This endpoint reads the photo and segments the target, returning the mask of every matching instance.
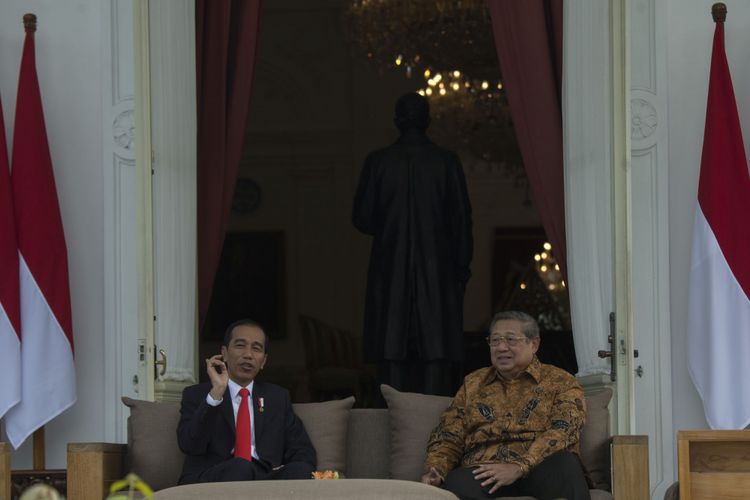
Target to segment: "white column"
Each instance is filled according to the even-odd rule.
[[[649,435],[651,498],[661,498],[674,479],[674,443],[672,427],[669,276],[668,159],[666,56],[667,13],[665,3],[654,0],[619,0],[613,3],[588,0],[565,2],[565,60],[563,93],[566,188],[566,222],[572,315],[579,365],[583,374],[607,371],[609,363],[597,360],[595,350],[611,348],[606,342],[608,312],[617,308],[619,312],[617,339],[618,363],[617,404],[619,432]],[[617,111],[613,105],[622,106],[623,95],[630,109]],[[626,43],[625,52],[616,50],[615,43]],[[630,159],[621,155],[623,146],[630,151]],[[640,357],[633,359],[633,349],[638,349]],[[624,26],[627,32],[616,34]]]
[[[632,269],[632,309],[633,347],[639,350],[639,357],[634,360],[635,433],[649,435],[649,458],[652,498],[659,499],[676,478],[674,464],[675,443],[672,422],[672,394],[669,259],[669,137],[667,125],[667,34],[669,20],[665,2],[654,0],[630,0],[629,21],[631,56],[630,73],[631,145]],[[713,31],[708,6],[705,15],[706,30]]]
[[[110,0],[102,4],[101,26],[105,34],[102,39],[110,42],[102,44],[102,154],[104,202],[104,330],[105,440],[122,442],[126,440],[126,427],[127,411],[119,399],[123,396],[142,398],[143,382],[139,376],[137,349],[138,329],[138,300],[136,260],[137,246],[135,148],[133,22],[133,0]]]

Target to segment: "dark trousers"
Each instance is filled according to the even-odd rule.
[[[589,490],[580,461],[577,455],[564,451],[551,455],[531,470],[527,476],[519,479],[511,485],[503,486],[491,495],[488,493],[492,485],[481,487],[481,481],[475,479],[472,472],[475,467],[459,467],[449,472],[445,480],[444,488],[452,492],[462,500],[482,500],[501,497],[532,496],[539,500],[554,500],[558,499],[575,500],[590,500]]]
[[[460,365],[446,360],[426,361],[413,359],[406,361],[383,361],[378,364],[378,378],[380,383],[385,383],[402,392],[413,392],[445,396],[453,396],[457,389],[457,380],[460,380]]]
[[[463,376],[462,363],[441,359],[427,361],[424,346],[429,339],[430,332],[422,332],[417,320],[417,296],[412,292],[412,300],[410,308],[407,332],[406,351],[406,360],[390,360],[386,359],[379,362],[377,367],[379,383],[387,384],[402,392],[412,392],[443,396],[454,396],[462,382]],[[455,334],[461,335],[462,331]]]
[[[261,463],[257,461],[248,461],[242,458],[235,457],[212,467],[200,474],[197,481],[201,483],[215,482],[261,480],[290,479],[311,479],[311,473],[316,469],[313,465],[303,462],[292,462],[287,464],[281,468],[276,470],[270,470]]]

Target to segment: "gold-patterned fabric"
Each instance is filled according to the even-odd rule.
[[[558,451],[566,450],[579,454],[579,439],[586,415],[586,406],[583,390],[575,378],[564,370],[539,362],[535,356],[530,365],[515,379],[508,381],[499,376],[492,366],[470,373],[429,438],[425,463],[425,473],[433,466],[443,477],[457,465],[470,466],[486,463],[511,463],[519,465],[525,475],[545,458]]]

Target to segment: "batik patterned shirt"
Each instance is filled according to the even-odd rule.
[[[576,379],[564,370],[539,362],[535,356],[528,368],[513,380],[506,380],[499,376],[492,366],[470,373],[429,438],[425,463],[425,473],[433,466],[443,477],[457,465],[470,466],[488,463],[502,463],[517,464],[525,475],[545,458],[558,451],[566,450],[578,454],[580,431],[585,421],[586,409],[583,391]]]

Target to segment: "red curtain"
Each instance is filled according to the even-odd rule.
[[[519,146],[536,205],[542,219],[544,228],[564,277],[566,277],[566,250],[561,95],[562,65],[562,0],[488,0],[496,47]]]
[[[199,326],[203,325],[210,300],[215,275],[223,244],[243,147],[258,41],[260,9],[260,0],[196,0],[196,51],[198,115],[197,160],[197,209],[199,316]]]

